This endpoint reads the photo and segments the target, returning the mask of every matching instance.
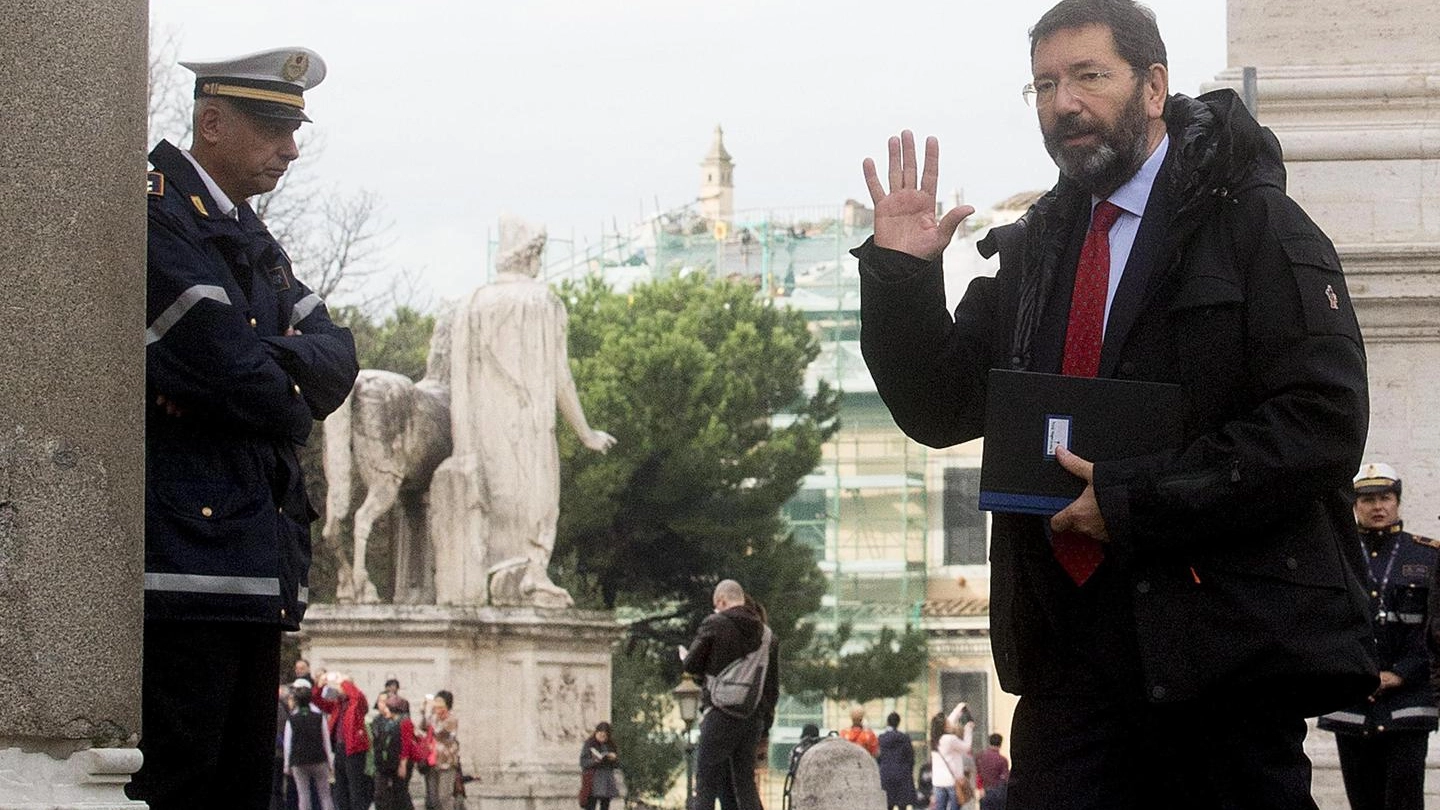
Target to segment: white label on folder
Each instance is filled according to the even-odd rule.
[[[1047,419],[1047,431],[1045,447],[1045,456],[1053,459],[1056,455],[1055,449],[1057,446],[1069,449],[1068,445],[1072,418],[1068,416],[1049,415]]]

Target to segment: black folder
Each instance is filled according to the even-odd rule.
[[[986,511],[1046,515],[1061,511],[1084,491],[1084,481],[1061,468],[1052,448],[1058,442],[1088,461],[1106,461],[1145,455],[1181,446],[1183,402],[1180,386],[1160,383],[1057,375],[996,369],[989,371],[979,508]]]

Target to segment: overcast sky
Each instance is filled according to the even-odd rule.
[[[502,211],[548,225],[552,238],[594,243],[617,222],[622,229],[656,209],[678,208],[697,196],[702,159],[718,123],[735,163],[736,209],[839,206],[847,197],[869,202],[859,168],[864,156],[883,157],[886,137],[905,127],[941,138],[941,192],[962,189],[967,202],[982,209],[1018,191],[1048,187],[1056,176],[1019,89],[1029,78],[1027,31],[1052,0],[918,2],[739,0],[408,0],[248,0],[240,5],[188,0],[151,0],[151,29],[177,38],[182,58],[211,59],[285,45],[308,46],[323,55],[330,72],[323,85],[307,94],[307,110],[326,146],[307,171],[341,190],[369,189],[380,195],[391,230],[385,264],[418,272],[434,298],[459,295],[482,280],[488,240]],[[1172,91],[1194,94],[1226,67],[1224,0],[1151,0],[1169,49]]]

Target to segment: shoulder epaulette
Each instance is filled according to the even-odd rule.
[[[147,173],[147,193],[152,196],[163,196],[165,192],[165,178],[164,174],[158,171],[151,171]]]
[[[1415,534],[1412,533],[1411,536],[1414,541],[1419,544],[1428,546],[1434,549],[1440,550],[1440,540],[1430,538]]]

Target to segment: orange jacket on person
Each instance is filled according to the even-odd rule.
[[[879,745],[877,736],[870,729],[856,725],[840,731],[838,736],[862,747],[873,757],[879,757]]]

